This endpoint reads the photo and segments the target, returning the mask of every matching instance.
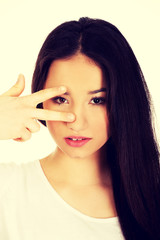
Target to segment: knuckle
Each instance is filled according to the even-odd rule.
[[[22,137],[24,140],[29,140],[31,138],[31,134],[27,129],[24,134],[23,133]]]
[[[29,121],[27,122],[29,123],[25,124],[27,129],[31,132],[34,133],[39,131],[40,130],[40,126],[35,119],[33,119]]]
[[[34,128],[32,128],[31,132],[33,132],[34,133],[39,131],[40,130],[40,126],[34,126]]]
[[[24,130],[24,127],[22,126],[18,126],[16,130],[17,135],[19,138],[22,134]]]
[[[23,142],[29,140],[31,138],[31,134],[28,129],[24,128],[23,127],[23,131],[22,129],[18,132],[20,133],[16,135],[18,136],[12,140],[14,140],[19,142]]]
[[[20,96],[22,97],[17,97],[18,100],[19,98],[19,102],[24,106],[28,106],[30,102],[28,96]]]
[[[38,122],[36,126],[37,127],[37,131],[41,130],[40,129],[40,124]]]

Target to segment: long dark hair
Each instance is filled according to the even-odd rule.
[[[130,46],[119,30],[113,25],[101,19],[92,19],[87,17],[83,17],[76,21],[72,21],[66,22],[60,25],[51,32],[46,39],[39,53],[33,76],[32,87],[32,93],[43,89],[44,85],[50,65],[54,60],[67,58],[74,55],[78,52],[84,54],[98,63],[104,73],[108,88],[107,97],[107,110],[109,113],[110,130],[111,136],[105,145],[107,155],[106,164],[110,169],[112,179],[114,196],[119,222],[125,239],[130,240],[144,239],[147,240],[156,240],[160,239],[160,181],[159,148],[152,120],[151,97],[139,64]],[[41,103],[38,107],[42,107]],[[42,121],[43,125],[46,122]]]

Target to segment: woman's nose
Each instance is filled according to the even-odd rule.
[[[75,111],[73,110],[70,111],[75,115],[75,120],[72,122],[67,122],[67,124],[68,128],[69,128],[76,132],[81,132],[87,128],[88,126],[88,124],[87,117],[83,108],[80,109]]]

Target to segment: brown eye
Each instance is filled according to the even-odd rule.
[[[65,103],[65,101],[67,101],[65,98],[61,97],[54,97],[56,98],[52,98],[52,101],[55,103],[60,104],[58,105]]]
[[[95,97],[94,99],[93,97],[91,101],[93,102],[93,105],[100,105],[105,104],[105,98],[101,97]]]

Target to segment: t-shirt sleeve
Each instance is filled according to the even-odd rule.
[[[12,182],[14,175],[15,177],[17,167],[16,163],[10,162],[12,163],[0,163],[0,200],[2,196],[5,192],[8,187]]]

